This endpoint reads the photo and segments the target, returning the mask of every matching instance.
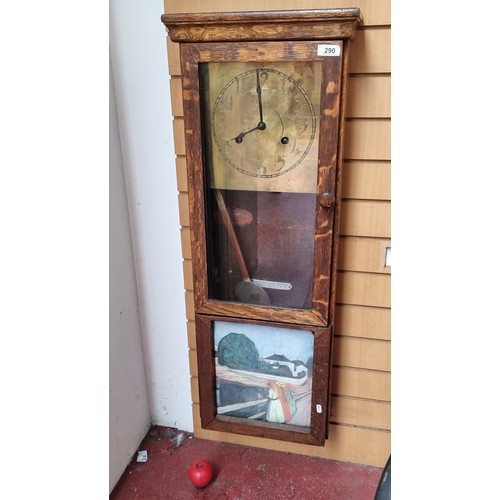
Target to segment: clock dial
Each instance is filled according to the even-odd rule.
[[[207,81],[209,97],[205,111],[206,138],[208,145],[208,163],[211,167],[211,186],[216,188],[290,192],[315,192],[317,175],[319,86],[321,68],[318,63],[309,62],[267,64],[247,63],[214,63],[210,65]]]
[[[299,82],[291,76],[272,68],[265,67],[250,70],[240,74],[229,81],[216,98],[211,117],[213,137],[218,151],[233,168],[246,175],[257,177],[270,178],[283,175],[300,165],[311,149],[316,133],[316,115],[310,98]]]

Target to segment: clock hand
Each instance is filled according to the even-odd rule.
[[[244,136],[256,130],[258,130],[258,127],[255,127],[245,132],[242,132],[237,136],[231,139],[232,140],[234,140],[237,144],[241,144],[243,141]]]
[[[262,90],[260,82],[259,70],[256,70],[256,80],[257,78],[256,92],[258,97],[259,115],[259,121],[257,126],[245,132],[242,132],[237,136],[231,139],[235,141],[237,144],[241,144],[243,142],[243,138],[248,134],[256,130],[266,130],[266,124],[263,120],[263,115],[262,94]]]
[[[237,144],[241,144],[243,142],[243,138],[248,134],[256,130],[263,130],[266,128],[266,124],[263,121],[259,122],[257,126],[245,132],[242,132],[237,136],[230,140],[234,140]]]
[[[264,123],[263,120],[263,116],[262,95],[262,90],[260,84],[259,70],[256,70],[256,74],[257,82],[256,92],[258,97],[259,112],[260,122],[258,123]]]

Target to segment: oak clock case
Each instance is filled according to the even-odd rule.
[[[181,66],[191,234],[200,415],[202,429],[322,446],[327,436],[329,408],[329,379],[339,218],[340,168],[343,98],[348,41],[353,38],[360,19],[359,9],[335,9],[312,11],[282,11],[161,16],[173,41],[179,43]]]

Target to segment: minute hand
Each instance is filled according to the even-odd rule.
[[[260,84],[259,70],[256,71],[257,84],[256,91],[258,98],[259,111],[260,123],[263,123],[263,115],[262,96],[262,92]]]

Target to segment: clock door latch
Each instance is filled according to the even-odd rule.
[[[333,205],[335,201],[335,196],[333,193],[329,192],[325,192],[320,195],[319,196],[319,203],[322,207],[326,208],[330,208]]]

